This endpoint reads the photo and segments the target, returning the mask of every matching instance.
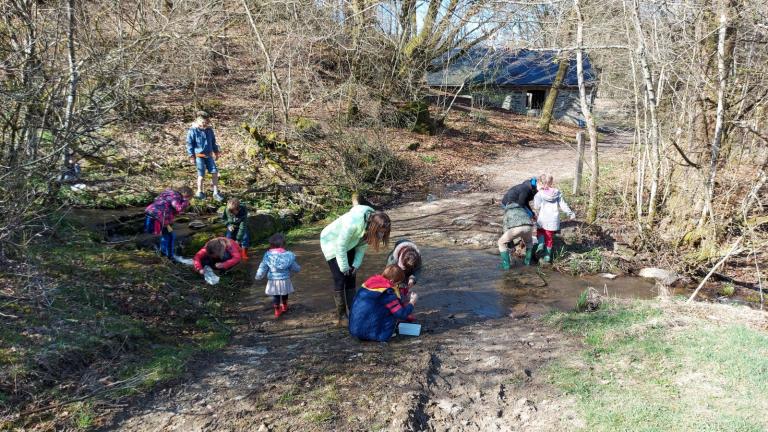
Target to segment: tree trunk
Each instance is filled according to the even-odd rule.
[[[64,123],[64,131],[62,151],[62,164],[66,171],[71,167],[72,163],[71,158],[70,135],[72,127],[72,120],[77,93],[77,87],[79,78],[76,61],[75,40],[75,0],[66,0],[67,18],[68,25],[67,32],[67,43],[69,66],[69,88],[66,100],[66,107]]]
[[[598,202],[597,202],[599,175],[598,144],[596,126],[591,112],[591,108],[588,104],[584,79],[583,56],[583,18],[580,7],[580,0],[574,0],[574,4],[577,21],[576,60],[579,95],[582,114],[585,120],[590,140],[591,150],[592,174],[590,179],[589,192],[589,200],[586,220],[589,223],[594,223],[597,217]]]
[[[548,94],[543,107],[541,117],[538,126],[539,130],[543,132],[549,132],[550,124],[553,116],[553,112],[559,89],[567,73],[569,62],[569,53],[565,52],[563,56],[560,58],[556,75]]]
[[[703,226],[709,218],[713,218],[712,200],[714,191],[717,167],[722,143],[726,105],[726,92],[732,57],[735,44],[727,43],[727,39],[735,37],[735,28],[731,28],[730,16],[731,9],[736,7],[736,2],[732,0],[721,0],[720,5],[719,21],[720,25],[718,39],[717,50],[718,84],[716,116],[715,130],[711,146],[709,172],[705,184],[705,194],[701,217],[698,223],[699,227]]]
[[[644,36],[640,19],[639,2],[635,0],[632,11],[631,16],[635,28],[637,43],[636,53],[639,59],[641,72],[643,76],[646,105],[650,118],[649,142],[651,157],[651,184],[648,201],[647,225],[652,225],[656,215],[656,208],[659,182],[661,170],[660,155],[660,131],[656,108],[658,104],[655,92],[655,87],[647,56]]]

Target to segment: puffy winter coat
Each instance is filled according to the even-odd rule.
[[[213,264],[221,262],[220,270],[226,270],[231,268],[240,262],[242,258],[241,253],[241,249],[236,240],[228,239],[221,237],[227,241],[227,245],[224,256],[221,260],[213,259],[215,258],[209,256],[205,246],[195,254],[193,261],[194,267],[196,271],[202,270],[204,266],[203,260],[207,258],[211,260]]]
[[[421,257],[418,247],[412,242],[406,239],[402,239],[395,242],[394,248],[387,257],[386,265],[397,265],[401,267],[401,269],[405,270],[399,263],[401,254],[408,249],[413,249]],[[417,268],[413,269],[411,273],[406,273],[406,278],[414,278],[414,283],[419,279],[422,272],[422,265],[420,264]]]
[[[385,342],[391,338],[398,320],[405,320],[414,310],[413,304],[402,306],[397,293],[396,288],[392,287],[390,281],[380,275],[375,275],[367,280],[358,291],[352,303],[349,320],[349,330],[351,335],[363,340],[369,340]]]
[[[502,205],[505,206],[511,203],[516,203],[528,211],[529,211],[531,216],[534,214],[530,206],[530,201],[532,201],[537,192],[537,188],[533,179],[530,179],[509,189],[502,198]]]
[[[558,231],[560,228],[560,221],[559,212],[561,211],[567,214],[572,220],[576,214],[571,210],[563,198],[560,191],[554,188],[541,189],[535,196],[534,201],[534,208],[538,209],[537,225],[542,228],[549,231]]]
[[[352,264],[356,269],[361,266],[368,244],[362,241],[365,234],[368,217],[375,211],[370,206],[356,205],[346,213],[335,220],[322,230],[320,238],[321,248],[327,262],[335,258],[341,272],[346,272],[350,266],[347,257],[348,250],[356,249]]]
[[[292,272],[300,272],[300,267],[296,260],[294,253],[281,248],[274,248],[268,250],[265,254],[259,266],[255,279],[260,280],[266,275],[269,280],[280,280],[289,279]]]
[[[165,226],[172,224],[176,216],[182,212],[189,206],[190,202],[184,199],[180,192],[170,189],[164,191],[156,197],[152,204],[148,205],[145,210],[146,215],[151,217],[159,224],[159,228],[155,228],[155,234],[159,234],[159,229]]]

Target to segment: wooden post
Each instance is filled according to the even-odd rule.
[[[573,187],[573,194],[576,195],[580,193],[580,186],[582,175],[584,155],[584,131],[579,131],[576,136],[577,150],[577,159]]]

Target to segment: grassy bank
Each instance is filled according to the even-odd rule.
[[[30,247],[27,262],[17,265],[2,276],[0,359],[0,429],[18,427],[26,430],[63,429],[85,429],[98,424],[98,418],[124,399],[147,391],[182,374],[190,360],[200,353],[217,350],[226,344],[236,320],[228,318],[227,307],[238,297],[246,275],[244,271],[235,271],[223,277],[219,286],[206,286],[189,268],[170,263],[150,250],[118,249],[104,243],[80,227],[64,223],[57,229],[57,236]]]
[[[586,430],[599,431],[631,430],[636,431],[762,431],[768,429],[766,391],[768,387],[768,336],[765,332],[764,319],[755,311],[712,305],[685,305],[674,302],[664,305],[654,302],[638,302],[628,303],[609,303],[594,313],[558,313],[545,318],[548,324],[584,341],[585,348],[579,355],[550,365],[547,371],[549,382],[567,394],[575,396]],[[757,317],[758,321],[739,323],[733,316]]]

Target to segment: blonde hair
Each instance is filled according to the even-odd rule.
[[[541,174],[538,178],[537,183],[538,181],[539,187],[540,188],[550,188],[553,186],[554,180],[553,176],[549,174]]]

